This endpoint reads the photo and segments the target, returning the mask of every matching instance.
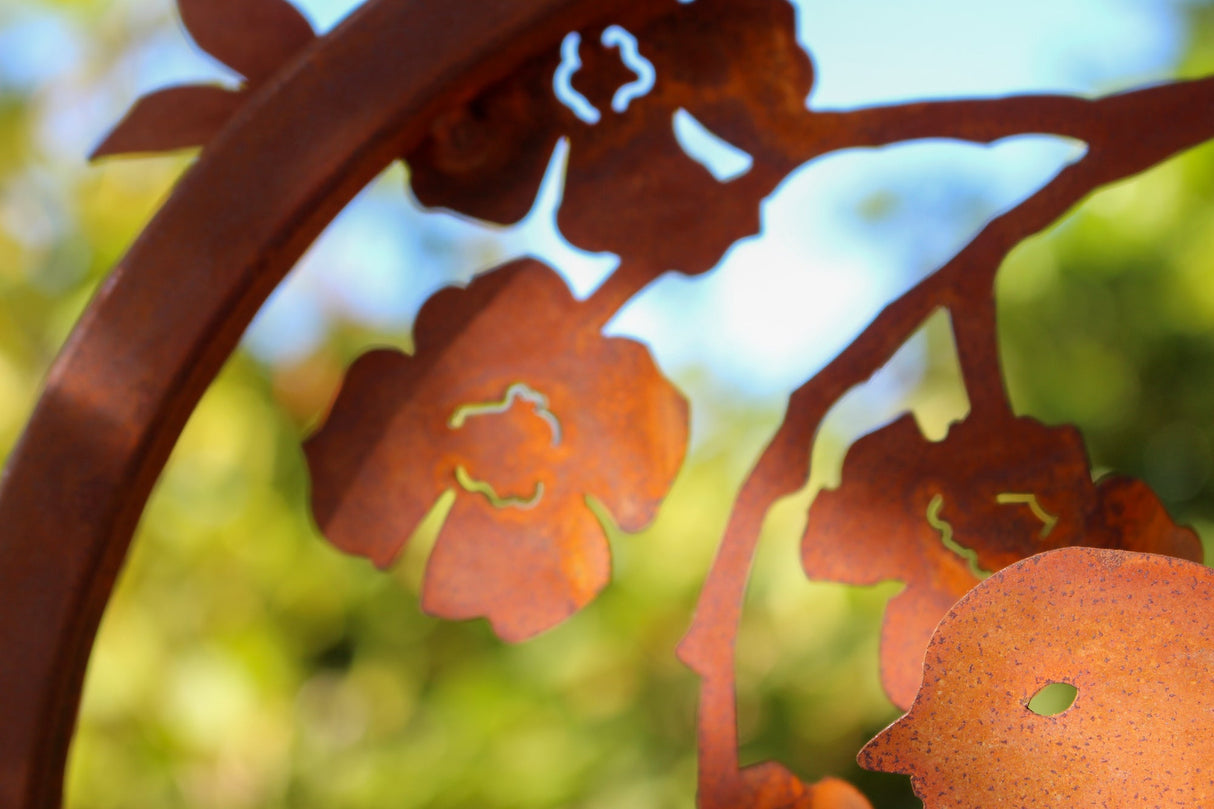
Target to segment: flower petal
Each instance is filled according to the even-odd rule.
[[[842,484],[836,489],[820,493],[811,506],[802,546],[802,564],[809,577],[866,585],[886,578],[906,582],[906,588],[887,608],[881,653],[883,685],[894,703],[906,709],[920,684],[922,655],[932,630],[948,608],[986,574],[1042,551],[1072,545],[1127,548],[1201,559],[1200,543],[1193,532],[1175,525],[1146,485],[1119,478],[1093,485],[1081,436],[1071,427],[1047,427],[1029,418],[994,424],[971,419],[953,426],[945,440],[931,443],[922,436],[910,415],[856,442],[845,459]]]
[[[509,643],[525,640],[560,623],[594,598],[610,578],[609,547],[602,527],[582,499],[574,494],[546,496],[535,509],[495,508],[481,495],[461,493],[441,532],[427,567],[422,603],[425,611],[449,619],[488,618],[497,634]]]
[[[556,145],[573,114],[560,105],[552,91],[552,78],[560,59],[552,55],[539,58],[513,76],[487,89],[477,101],[448,111],[434,120],[428,137],[406,157],[412,191],[423,205],[448,209],[505,226],[519,221],[531,210]]]
[[[443,456],[444,421],[425,407],[410,407],[412,393],[423,386],[425,369],[400,352],[383,350],[366,353],[351,366],[340,393],[322,428],[303,445],[312,480],[312,506],[316,521],[329,541],[345,552],[365,556],[381,567],[388,567],[437,498],[450,484],[435,466]],[[401,435],[408,442],[404,452],[394,448],[388,439]]]
[[[567,473],[581,491],[594,496],[607,507],[617,524],[626,531],[639,531],[651,521],[682,464],[688,440],[689,408],[687,402],[661,374],[644,345],[626,339],[606,338],[595,350],[597,373],[558,414],[567,425],[568,439],[581,461],[572,461]],[[554,408],[564,405],[564,397],[554,397]]]

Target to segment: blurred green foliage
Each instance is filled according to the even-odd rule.
[[[443,503],[388,575],[330,549],[310,518],[300,440],[334,392],[344,365],[371,341],[409,342],[406,332],[383,334],[353,322],[337,324],[328,342],[303,359],[270,367],[238,352],[198,406],[153,496],[103,624],[89,673],[67,784],[68,809],[460,807],[690,807],[695,785],[694,721],[697,680],[673,658],[727,516],[732,493],[782,414],[725,392],[696,411],[710,424],[653,527],[636,536],[611,531],[616,581],[602,597],[566,625],[524,645],[496,643],[482,623],[444,624],[419,613],[416,592]],[[1207,146],[1095,197],[1066,221],[1016,250],[1000,278],[1001,334],[1013,398],[1020,411],[1083,428],[1096,466],[1143,477],[1159,492],[1176,517],[1213,536],[1214,287],[1207,274],[1214,243],[1214,150]],[[188,159],[174,156],[85,167],[45,132],[76,105],[97,104],[121,112],[120,61],[163,19],[122,4],[61,0],[56,10],[66,24],[88,30],[88,48],[57,86],[0,84],[0,456],[10,448],[32,408],[41,377],[96,286],[159,204]],[[779,759],[810,780],[832,772],[858,779],[882,807],[915,806],[903,778],[858,773],[852,760],[859,745],[897,714],[881,694],[875,669],[877,624],[895,585],[863,590],[806,582],[795,560],[805,510],[816,488],[836,481],[847,431],[841,426],[818,441],[814,481],[769,514],[739,646],[741,735],[748,760]],[[965,409],[945,320],[936,317],[925,330],[926,364],[907,403],[935,438]],[[1189,74],[1210,69],[1214,17],[1195,7]],[[12,0],[0,9],[0,30],[17,25],[33,4]]]

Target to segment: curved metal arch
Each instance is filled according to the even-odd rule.
[[[569,31],[595,24],[634,0],[528,0],[522,3],[475,0],[371,0],[337,28],[303,52],[260,91],[202,154],[93,299],[49,373],[43,394],[0,480],[0,600],[0,807],[54,809],[60,805],[64,767],[93,638],[147,497],[188,417],[260,305],[316,236],[366,182],[421,139],[436,112],[471,95]]]

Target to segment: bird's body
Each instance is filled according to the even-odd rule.
[[[961,807],[1138,807],[1206,809],[1214,805],[1214,573],[1203,565],[1164,556],[1089,548],[1067,548],[1031,557],[996,574],[967,595],[943,618],[926,651],[923,685],[909,713],[869,743],[860,754],[860,764],[870,769],[909,774],[926,809]],[[1043,715],[1028,708],[1032,697],[1050,683],[1068,683],[1078,690],[1072,705],[1057,715]]]

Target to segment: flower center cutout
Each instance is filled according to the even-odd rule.
[[[592,61],[591,69],[598,68],[591,80],[593,96],[612,90],[609,107],[617,114],[625,113],[632,101],[648,94],[655,87],[656,71],[653,64],[640,53],[636,37],[620,26],[612,25],[603,30],[600,40],[603,49],[617,49],[620,65],[612,65],[600,56]],[[558,100],[575,114],[584,124],[594,125],[602,121],[602,113],[593,101],[573,86],[573,77],[585,67],[581,57],[581,35],[572,31],[562,40],[561,51],[562,60],[554,75],[553,88]],[[632,78],[625,82],[620,74],[620,67]]]
[[[993,573],[981,567],[978,554],[975,550],[962,545],[955,539],[952,525],[940,517],[940,513],[944,505],[944,498],[942,494],[936,494],[929,503],[925,514],[928,524],[939,533],[942,544],[949,551],[966,562],[971,575],[980,580],[988,578]]]
[[[520,400],[531,404],[536,415],[549,426],[552,434],[552,446],[558,446],[562,439],[561,425],[555,414],[550,410],[548,397],[526,384],[520,382],[511,385],[500,401],[464,404],[454,411],[448,423],[449,428],[456,429],[462,428],[468,419],[482,416],[507,413]]]
[[[926,508],[925,518],[931,528],[939,534],[941,542],[948,551],[966,562],[971,575],[980,580],[988,578],[993,572],[982,567],[977,551],[958,542],[952,525],[940,516],[944,505],[944,496],[938,493],[931,500]],[[1000,505],[1026,506],[1042,524],[1038,537],[1043,540],[1047,538],[1059,522],[1059,517],[1045,510],[1034,493],[1005,492],[996,495],[995,502]]]
[[[454,411],[448,421],[448,428],[458,431],[470,421],[495,416],[508,416],[521,402],[530,406],[530,412],[547,426],[550,437],[549,446],[556,447],[561,444],[563,436],[560,422],[550,409],[548,397],[525,383],[519,382],[510,385],[500,400],[463,404]],[[483,496],[494,508],[528,510],[537,507],[545,495],[545,483],[539,479],[526,491],[518,491],[517,484],[512,486],[516,491],[505,492],[493,483],[474,476],[464,464],[458,464],[454,471],[455,480],[464,491]],[[502,451],[516,453],[526,459],[529,454],[512,447]],[[524,446],[534,447],[534,442],[526,441]],[[502,435],[508,434],[503,424]]]
[[[538,505],[544,494],[544,481],[537,481],[532,495],[526,498],[512,495],[508,496],[501,496],[492,485],[486,482],[473,478],[463,465],[458,465],[455,470],[454,474],[458,483],[465,491],[483,495],[496,509],[514,508],[522,510],[528,510]]]

